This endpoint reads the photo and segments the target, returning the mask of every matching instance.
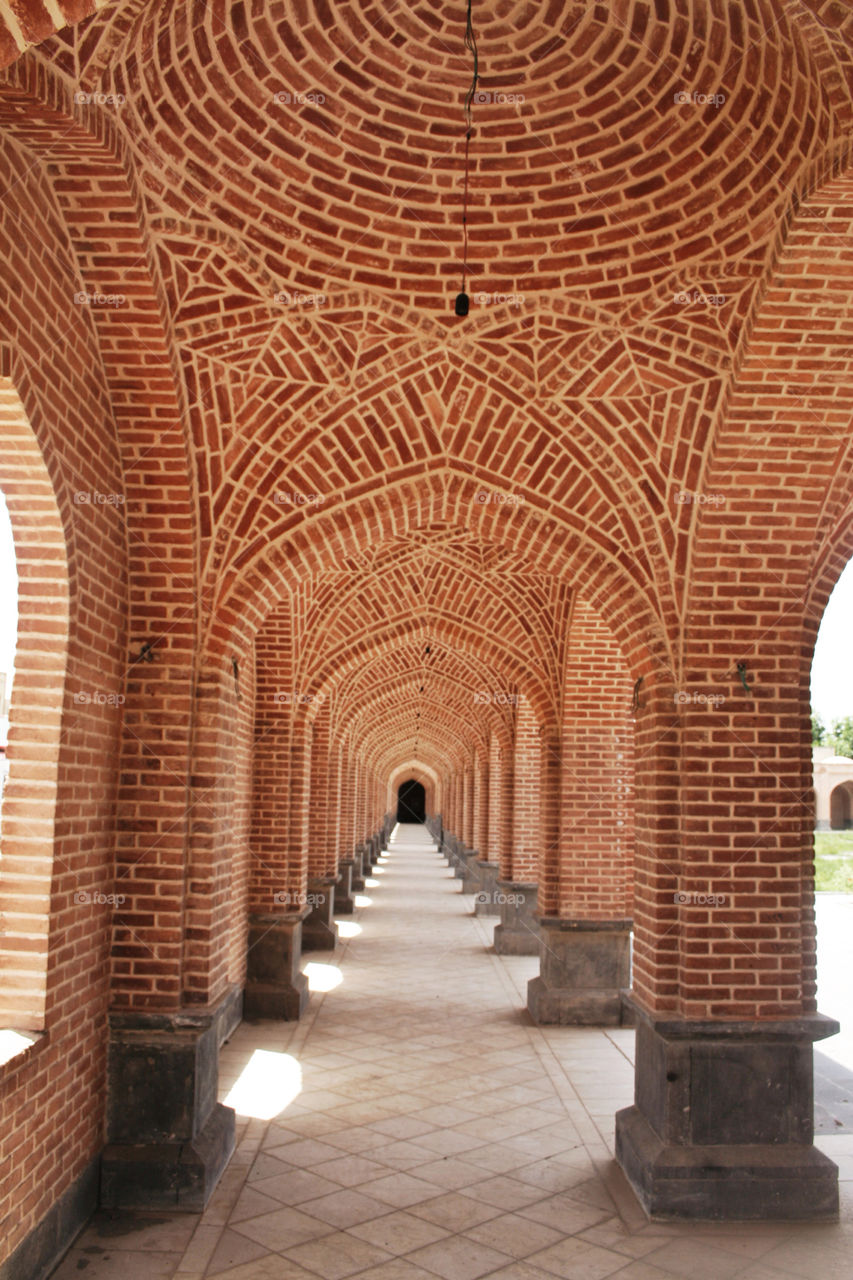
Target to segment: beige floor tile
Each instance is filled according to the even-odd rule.
[[[462,1236],[454,1236],[411,1253],[407,1260],[425,1268],[429,1272],[448,1280],[477,1280],[510,1262],[507,1255]]]
[[[626,1266],[625,1256],[573,1238],[566,1238],[544,1250],[530,1256],[527,1260],[531,1264],[560,1277],[566,1277],[572,1280],[604,1280]],[[693,1272],[682,1272],[682,1280],[693,1280]]]
[[[365,1222],[351,1229],[351,1233],[359,1238],[376,1245],[395,1255],[403,1254],[448,1236],[448,1231],[437,1224],[425,1220],[421,1217],[405,1211],[396,1211],[376,1220]]]
[[[326,1220],[321,1221],[299,1210],[290,1208],[283,1208],[276,1211],[234,1224],[234,1230],[263,1245],[270,1251],[278,1251],[330,1233],[333,1229]]]
[[[378,1247],[370,1244],[348,1233],[340,1232],[285,1250],[284,1256],[316,1273],[325,1280],[340,1280],[389,1260],[393,1255]]]
[[[304,1203],[300,1209],[323,1222],[330,1223],[334,1228],[345,1229],[367,1220],[375,1219],[388,1211],[388,1205],[377,1197],[361,1193],[351,1188],[338,1189],[331,1193]]]
[[[516,1214],[502,1214],[490,1221],[467,1229],[464,1235],[482,1244],[486,1244],[516,1259],[522,1259],[551,1245],[563,1238],[561,1232]]]

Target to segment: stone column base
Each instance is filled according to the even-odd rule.
[[[302,950],[302,921],[309,912],[307,907],[299,914],[277,915],[249,915],[248,970],[244,999],[244,1016],[248,1019],[271,1019],[298,1020],[307,1005],[309,996],[307,980],[299,968]]]
[[[479,852],[463,846],[459,856],[455,875],[463,882],[460,890],[464,893],[475,892],[479,884],[479,874],[476,868],[479,862]]]
[[[598,921],[541,918],[539,922],[540,960],[540,976],[528,983],[528,1010],[539,1025],[620,1025],[622,1021],[622,991],[630,984],[630,920]]]
[[[352,860],[353,864],[351,884],[353,893],[363,893],[365,889],[365,873],[363,851],[363,846],[359,845],[354,851]]]
[[[497,864],[484,861],[477,861],[472,868],[476,878],[475,887],[474,912],[476,916],[500,916],[501,908],[496,896],[498,892],[497,883],[499,868]]]
[[[496,880],[494,900],[500,912],[501,922],[494,929],[494,947],[497,954],[518,955],[537,955],[540,950],[540,934],[539,923],[535,915],[537,905],[538,885],[529,883],[509,882]]]
[[[633,1000],[637,1025],[635,1105],[616,1113],[616,1157],[648,1215],[654,1219],[729,1220],[836,1220],[838,1216],[837,1166],[813,1146],[813,1042],[838,1032],[838,1022],[818,1014],[766,1023],[690,1021],[652,1017]]]
[[[351,915],[355,910],[353,878],[354,864],[353,859],[342,859],[339,864],[339,877],[335,884],[334,911],[336,915]]]
[[[101,1158],[100,1198],[102,1207],[203,1211],[235,1147],[235,1113],[217,1102],[219,1046],[241,1021],[242,992],[233,987],[214,1009],[202,1012],[188,1009],[175,1013],[117,1013],[110,1015],[107,1102],[107,1143]]]
[[[307,904],[311,911],[302,923],[302,951],[334,950],[338,942],[337,926],[334,921],[336,877],[328,877],[309,878],[308,883]]]

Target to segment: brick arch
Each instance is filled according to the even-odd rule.
[[[810,666],[819,612],[850,545],[849,513],[853,486],[849,424],[853,416],[853,270],[845,255],[853,174],[848,168],[806,198],[790,221],[781,254],[759,310],[712,450],[702,492],[709,501],[692,512],[695,528],[689,562],[688,612],[676,683],[658,690],[660,750],[653,751],[660,785],[679,798],[679,847],[669,849],[661,836],[655,850],[661,872],[657,887],[649,879],[649,849],[638,852],[639,918],[636,974],[645,991],[651,934],[674,962],[681,1008],[689,1016],[788,1016],[815,1010],[812,844],[813,823],[809,689]],[[680,691],[723,699],[713,734],[714,781],[730,798],[730,818],[706,830],[698,814],[707,792],[708,708],[702,702],[672,706]],[[730,899],[740,927],[715,914],[673,908],[673,891],[711,882]],[[712,981],[684,945],[699,934],[707,947],[727,956],[729,993],[713,995]],[[638,772],[638,817],[641,830],[652,810],[646,761]],[[764,964],[753,994],[746,975],[757,951]],[[647,931],[647,904],[656,899],[661,914]],[[743,663],[749,691],[741,685],[736,663]],[[763,867],[773,857],[773,886]],[[748,930],[749,944],[735,936],[739,927]]]
[[[419,782],[424,786],[426,794],[426,810],[428,816],[441,813],[441,783],[438,773],[422,761],[405,760],[393,767],[388,777],[387,790],[387,811],[393,813],[399,781],[408,776]]]
[[[815,608],[822,610],[850,543],[849,524],[853,510],[853,442],[848,427],[853,415],[853,272],[845,253],[849,203],[853,195],[853,167],[831,176],[801,204],[788,227],[785,243],[756,319],[707,473],[705,495],[720,500],[696,507],[692,566],[697,593],[705,590],[718,555],[733,553],[732,567],[747,587],[750,555],[767,554],[769,567],[761,594],[773,596],[772,578],[778,583],[776,608],[780,617],[810,615],[816,633]],[[815,330],[814,296],[821,296],[820,329]],[[761,481],[761,496],[755,492],[757,476]]]
[[[381,665],[382,679],[409,678],[423,666],[423,645],[430,642],[464,663],[470,697],[481,691],[495,692],[495,676],[505,689],[521,690],[536,707],[541,718],[553,718],[559,695],[550,680],[524,660],[523,651],[495,634],[478,632],[473,622],[462,627],[452,614],[441,613],[427,625],[419,618],[392,617],[374,630],[364,644],[334,646],[324,653],[322,663],[311,675],[311,689],[335,699],[336,715],[342,714],[342,693],[357,696],[362,692],[359,685],[375,678],[372,673],[374,665]],[[340,686],[347,676],[353,677],[345,692]],[[433,659],[429,669],[434,676],[437,663]],[[456,683],[465,688],[461,673]],[[406,667],[403,673],[398,670],[405,659]]]
[[[0,68],[8,66],[16,60],[33,45],[39,44],[67,25],[79,23],[105,8],[105,4],[96,4],[96,0],[59,0],[50,9],[40,0],[20,0],[20,2],[6,8],[0,19]]]
[[[0,488],[7,499],[20,582],[18,634],[9,733],[10,770],[2,802],[3,851],[0,863],[0,893],[4,899],[3,968],[0,984],[0,1025],[38,1031],[45,1026],[47,1003],[49,913],[54,867],[56,809],[59,786],[59,760],[65,705],[65,686],[70,614],[68,562],[65,531],[54,488],[37,440],[12,379],[5,372],[14,364],[5,346],[0,346],[0,432],[4,441],[0,466]]]
[[[196,845],[206,840],[206,812],[187,802],[191,758],[204,748],[195,741],[196,721],[175,708],[195,704],[192,690],[199,671],[199,614],[194,607],[197,578],[195,515],[185,399],[173,362],[175,350],[163,298],[142,225],[139,193],[125,168],[123,144],[108,113],[95,106],[73,103],[69,85],[28,58],[10,68],[8,82],[0,86],[0,125],[49,172],[50,199],[59,212],[76,267],[63,282],[68,290],[125,296],[125,306],[90,306],[78,324],[85,330],[109,396],[103,413],[111,419],[121,466],[130,589],[129,626],[130,659],[124,714],[117,869],[134,892],[157,891],[166,864],[184,871]],[[181,977],[163,981],[161,955],[173,947],[184,947],[185,921],[176,909],[172,929],[158,929],[150,947],[142,929],[132,931],[117,923],[114,1003],[178,1004],[182,997]],[[152,835],[139,813],[135,786],[149,771],[152,760],[169,761],[163,784],[179,817]],[[163,569],[166,555],[175,586],[165,610],[143,584]],[[170,455],[164,505],[153,525],[149,508],[152,494],[164,489],[163,451]],[[151,664],[134,661],[145,642],[153,647],[155,658]],[[146,968],[157,994],[141,993],[140,975]],[[108,257],[111,280],[104,277],[104,243],[114,250]],[[132,980],[128,954],[134,953]],[[123,989],[123,975],[133,991]],[[223,932],[220,946],[229,947]]]
[[[491,239],[505,252],[503,271],[492,275],[473,254],[476,287],[516,291],[536,262],[541,288],[572,290],[579,272],[605,295],[625,302],[634,272],[661,269],[707,250],[705,210],[718,189],[719,169],[705,163],[705,137],[715,125],[683,111],[662,128],[658,107],[684,87],[727,91],[722,110],[727,140],[740,136],[747,147],[768,160],[760,194],[765,202],[790,180],[789,152],[806,150],[822,124],[816,55],[799,49],[791,18],[763,0],[747,14],[697,2],[675,17],[669,5],[632,4],[617,16],[598,5],[580,11],[563,0],[546,11],[518,8],[481,15],[479,25],[486,90],[523,91],[523,105],[492,103],[489,113],[481,112],[473,150],[478,192],[499,164],[501,192],[485,190],[471,215],[474,234],[499,207]],[[135,60],[147,64],[133,128],[174,144],[195,135],[219,198],[215,214],[224,222],[243,216],[228,137],[247,125],[256,137],[285,130],[291,118],[272,102],[273,91],[322,92],[325,100],[300,111],[300,141],[287,147],[287,168],[259,167],[250,195],[263,203],[272,188],[283,215],[270,235],[252,228],[259,256],[280,262],[275,237],[294,239],[292,226],[306,220],[312,253],[304,275],[366,280],[386,292],[394,281],[432,303],[447,296],[445,265],[459,254],[459,221],[435,216],[438,192],[455,213],[459,207],[460,85],[468,69],[455,16],[422,1],[398,17],[374,17],[368,49],[356,59],[346,53],[361,47],[365,29],[346,5],[305,6],[273,28],[257,10],[239,16],[222,0],[199,11],[151,6],[130,29],[118,30],[114,66],[104,85],[125,88]],[[195,170],[160,195],[162,206],[178,215],[208,195]],[[752,195],[742,149],[731,144],[725,155],[725,190]],[[180,46],[193,93],[171,93],[177,70],[166,27],[179,21],[186,37]],[[610,278],[602,249],[607,232],[632,265],[626,279]],[[744,228],[731,201],[719,236],[724,252],[739,244]],[[220,102],[213,47],[236,75],[232,98]],[[401,78],[396,45],[403,36],[418,95]],[[426,220],[433,234],[417,241],[418,255],[407,253],[417,221]],[[311,159],[322,154],[324,183],[313,183]],[[602,188],[616,201],[609,221],[601,210]],[[669,173],[669,182],[650,177],[655,161]],[[425,170],[436,175],[424,191],[419,184]],[[619,127],[610,121],[615,103],[621,103]],[[677,220],[684,221],[684,237],[670,234]],[[543,259],[544,239],[560,246]],[[344,48],[329,38],[336,29]]]
[[[631,668],[644,669],[659,663],[670,666],[668,645],[649,595],[633,576],[630,550],[607,542],[581,541],[569,527],[531,505],[519,504],[508,510],[476,501],[482,488],[468,476],[437,469],[388,485],[356,502],[342,502],[333,509],[308,517],[287,537],[264,549],[239,575],[233,571],[225,577],[222,596],[207,640],[212,652],[238,644],[245,647],[279,599],[293,593],[305,577],[325,572],[334,565],[357,564],[369,549],[399,537],[400,528],[429,529],[432,524],[459,524],[487,544],[496,544],[519,556],[529,571],[576,583],[591,604],[601,612],[620,641]]]
[[[391,689],[413,694],[427,678],[432,687],[448,693],[455,703],[464,704],[469,714],[477,694],[488,681],[491,674],[491,668],[476,656],[459,649],[446,647],[435,634],[404,638],[394,633],[387,649],[383,646],[375,653],[362,658],[349,658],[348,684],[342,693],[332,692],[335,724],[346,724],[355,707],[368,705],[372,699]],[[489,728],[498,733],[506,732],[507,716],[493,709],[487,720]],[[423,645],[427,639],[436,653],[436,661],[427,669],[424,664]],[[503,704],[483,700],[481,705],[494,708]],[[443,661],[447,656],[451,659],[450,671]]]

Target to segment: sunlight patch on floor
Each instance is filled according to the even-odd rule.
[[[259,1049],[254,1051],[247,1065],[226,1098],[225,1105],[234,1108],[238,1115],[261,1120],[271,1120],[284,1111],[302,1090],[302,1072],[299,1062],[289,1054]]]
[[[312,962],[304,966],[303,972],[308,980],[310,992],[327,992],[340,986],[343,981],[343,975],[340,969],[335,965]]]

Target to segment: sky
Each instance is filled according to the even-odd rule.
[[[822,620],[817,642],[812,672],[812,707],[828,725],[834,719],[853,714],[853,561],[850,562],[837,583]],[[0,493],[0,670],[11,674],[17,629],[17,578],[14,565],[14,549],[5,501]]]
[[[17,574],[15,569],[14,546],[5,499],[0,492],[0,672],[5,672],[11,676],[12,672],[17,631]]]
[[[832,720],[853,714],[853,561],[850,561],[839,579],[829,601],[820,626],[812,668],[811,697],[813,709],[828,726]]]

